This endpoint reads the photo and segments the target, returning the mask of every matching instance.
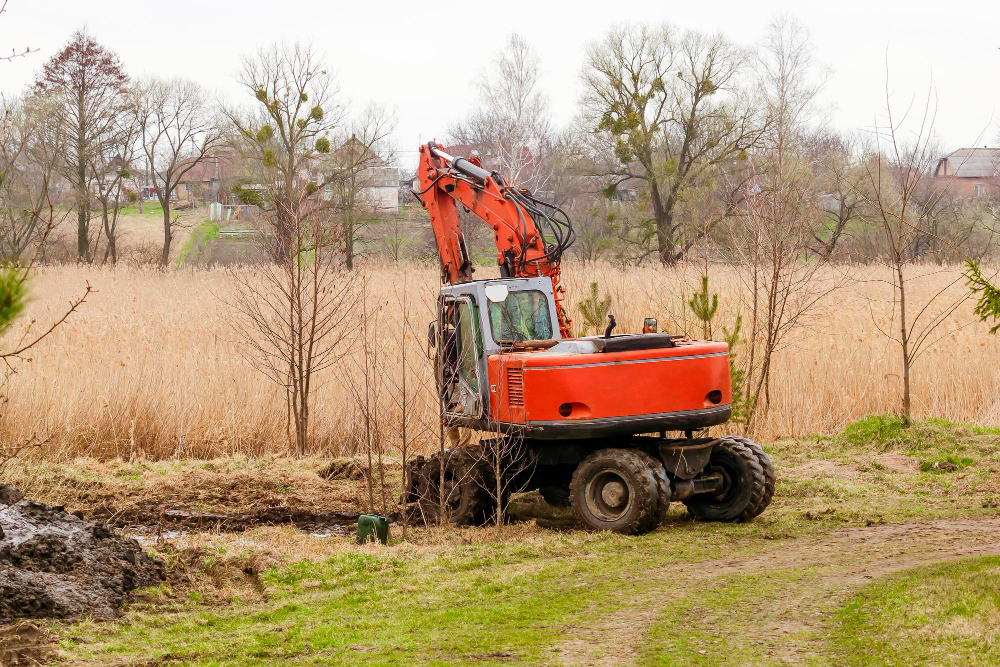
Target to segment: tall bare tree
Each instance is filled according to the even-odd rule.
[[[342,227],[334,219],[332,201],[323,193],[326,186],[316,161],[331,151],[327,133],[337,128],[338,110],[323,63],[309,45],[277,45],[244,59],[240,79],[255,100],[253,109],[225,111],[239,134],[239,147],[246,156],[252,183],[238,192],[260,208],[264,226],[259,237],[265,260],[233,268],[234,288],[229,298],[235,328],[246,345],[249,359],[286,392],[291,450],[300,454],[306,452],[310,437],[310,417],[317,375],[336,361],[342,351],[341,342],[351,329],[346,325],[352,314],[352,284],[344,263]]]
[[[627,181],[644,184],[650,205],[649,221],[660,261],[669,265],[684,257],[696,241],[715,226],[698,224],[691,230],[678,215],[679,207],[694,187],[712,187],[712,172],[746,156],[746,151],[758,146],[768,127],[762,104],[748,84],[749,53],[720,36],[680,30],[668,24],[614,26],[602,40],[588,48],[583,80],[586,88],[584,113],[606,160],[603,166],[609,197]]]
[[[921,213],[917,195],[925,188],[947,189],[947,184],[929,184],[931,168],[939,154],[934,147],[933,128],[936,111],[934,87],[930,86],[923,104],[900,115],[893,106],[887,70],[884,113],[877,118],[863,165],[865,186],[858,191],[865,199],[864,220],[880,241],[878,259],[891,271],[893,330],[879,330],[899,347],[901,371],[901,418],[904,426],[910,426],[912,413],[912,379],[914,362],[942,336],[937,333],[959,306],[973,296],[968,290],[955,289],[967,276],[960,272],[953,272],[953,279],[921,302],[915,302],[910,286],[919,274],[948,269],[917,270],[914,265],[918,257],[914,250],[925,236],[933,235],[926,216]],[[936,198],[938,194],[924,191],[923,197]],[[915,121],[908,117],[914,111]],[[907,142],[900,135],[910,136]]]
[[[134,106],[136,123],[142,128],[141,145],[144,156],[151,169],[151,175],[162,210],[164,239],[161,256],[161,266],[167,266],[176,222],[171,215],[171,198],[186,174],[206,158],[220,144],[222,136],[217,116],[205,90],[195,82],[183,79],[160,80],[155,78],[144,81],[138,88]]]
[[[394,165],[396,152],[390,138],[396,124],[394,115],[385,107],[375,104],[370,104],[348,124],[349,133],[343,132],[338,140],[339,146],[323,159],[322,168],[327,193],[335,206],[337,216],[343,226],[346,266],[353,270],[362,231],[389,208],[395,211],[397,204],[398,170]],[[387,202],[380,200],[379,193],[388,192],[391,200]]]
[[[35,93],[47,97],[52,103],[51,112],[63,128],[66,135],[68,148],[61,162],[64,174],[74,189],[77,213],[77,248],[79,261],[93,261],[90,245],[90,235],[92,184],[97,172],[94,162],[111,133],[111,129],[125,111],[125,88],[129,80],[117,55],[100,44],[83,29],[73,34],[68,44],[45,64],[34,84]]]
[[[509,184],[534,190],[545,189],[551,171],[545,165],[552,138],[549,102],[542,89],[540,59],[531,44],[523,37],[515,33],[509,36],[503,49],[497,52],[490,64],[480,75],[475,85],[479,95],[475,111],[465,120],[454,125],[448,131],[453,142],[478,146],[487,167],[498,170]]]
[[[772,363],[790,331],[800,326],[834,285],[820,276],[821,263],[804,261],[814,240],[820,199],[817,179],[805,149],[810,124],[816,116],[814,101],[824,82],[817,73],[807,30],[793,20],[781,16],[773,21],[755,59],[760,89],[764,94],[770,119],[760,147],[751,152],[750,173],[734,222],[729,252],[735,268],[744,285],[744,304],[748,321],[744,333],[748,349],[745,379],[748,424],[751,429],[768,408]]]

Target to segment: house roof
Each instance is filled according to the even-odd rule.
[[[935,176],[949,176],[961,178],[982,178],[1000,176],[1000,148],[983,148],[961,148],[940,159],[935,171]]]
[[[230,165],[229,157],[223,156],[207,156],[192,167],[181,177],[180,182],[185,183],[210,182],[215,179],[221,179],[228,173]],[[186,167],[192,160],[187,160],[182,163],[182,168]]]
[[[352,134],[350,138],[345,141],[334,151],[335,155],[342,157],[346,157],[353,162],[355,159],[354,155],[365,157],[369,168],[382,167],[390,167],[391,165],[373,150]]]

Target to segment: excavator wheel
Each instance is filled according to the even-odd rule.
[[[483,477],[483,465],[472,449],[460,448],[449,448],[444,451],[445,465],[444,495],[447,520],[454,525],[472,525],[481,524],[492,514],[489,510],[490,499],[484,488]],[[440,469],[441,453],[437,452],[426,460],[417,479],[417,491],[421,511],[426,519],[433,522],[441,521],[440,490]]]
[[[573,474],[570,486],[570,502],[578,518],[592,530],[605,530],[625,534],[638,534],[647,532],[656,526],[659,486],[646,454],[640,450],[611,448],[599,450],[586,457],[577,467]]]
[[[690,514],[698,520],[735,522],[749,520],[760,506],[765,492],[766,483],[761,464],[753,451],[738,438],[724,437],[712,452],[709,462],[705,469],[705,473],[721,473],[724,481],[723,488],[717,493],[708,493],[696,495],[685,501]]]
[[[568,507],[570,504],[570,490],[568,486],[548,485],[539,488],[539,492],[545,501],[549,504],[556,507]]]
[[[755,517],[762,513],[769,505],[774,495],[776,478],[773,466],[768,456],[759,444],[747,438],[737,437],[731,438],[740,441],[750,449],[757,458],[761,466],[765,479],[764,492],[760,501],[750,514],[750,518]]]
[[[672,489],[665,467],[661,460],[649,454],[646,454],[649,466],[657,483],[658,495],[656,512],[654,514],[654,522],[650,530],[654,529],[664,521],[669,510],[669,506],[671,501]]]

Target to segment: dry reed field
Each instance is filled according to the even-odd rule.
[[[138,458],[277,454],[287,451],[284,393],[256,372],[242,355],[230,326],[224,299],[231,279],[223,269],[175,271],[53,267],[40,270],[33,283],[33,299],[27,316],[6,335],[10,341],[34,318],[38,327],[58,316],[67,301],[89,281],[97,291],[70,321],[38,347],[31,362],[19,365],[5,392],[8,400],[0,420],[0,438],[11,443],[33,436],[48,437],[42,455],[56,460],[79,456]],[[892,327],[892,289],[880,267],[831,268],[829,277],[840,285],[789,338],[775,360],[770,409],[756,436],[765,440],[834,430],[866,414],[895,411],[899,403],[899,349],[878,331]],[[376,398],[374,420],[387,451],[398,446],[402,407],[399,400],[403,343],[406,347],[409,434],[419,449],[437,445],[436,405],[431,364],[426,355],[426,325],[430,320],[438,283],[436,267],[420,264],[364,266],[376,337],[363,346],[358,340],[343,347],[343,358],[321,376],[313,413],[313,454],[347,455],[360,449],[359,388],[363,386],[361,349],[376,359],[377,375],[369,376],[369,386]],[[968,300],[938,330],[939,339],[914,365],[914,414],[982,424],[999,424],[1000,336],[990,336],[985,325],[973,321]],[[609,264],[587,265],[569,262],[564,273],[572,317],[581,322],[576,304],[588,294],[592,279],[608,294],[621,331],[636,331],[646,315],[660,318],[661,330],[696,335],[701,331],[685,305],[704,267],[692,264],[669,270],[653,266],[623,270]],[[736,273],[728,267],[711,267],[711,289],[721,295],[715,335],[739,313],[742,289]],[[927,298],[953,281],[961,267],[915,267],[912,295],[915,313]],[[409,327],[404,326],[400,312],[404,300],[411,312]],[[961,281],[948,290],[961,295]]]

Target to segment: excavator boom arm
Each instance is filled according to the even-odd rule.
[[[415,194],[429,214],[441,260],[442,284],[453,284],[471,281],[474,269],[465,243],[458,212],[458,204],[482,220],[493,230],[497,251],[497,261],[503,277],[548,277],[552,280],[558,320],[562,337],[569,338],[571,323],[563,304],[564,289],[560,283],[560,256],[575,238],[567,216],[558,208],[535,199],[529,192],[508,186],[500,174],[483,169],[476,158],[468,159],[450,156],[431,142],[421,146],[418,173],[419,190]],[[539,227],[540,221],[546,228],[548,239]]]

